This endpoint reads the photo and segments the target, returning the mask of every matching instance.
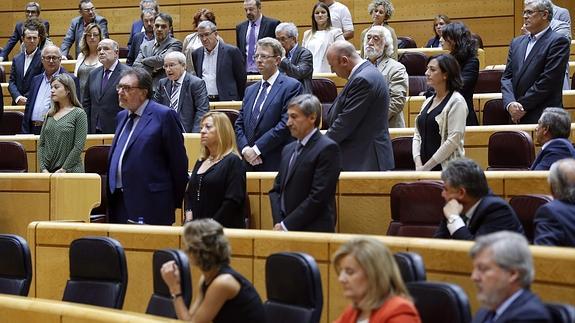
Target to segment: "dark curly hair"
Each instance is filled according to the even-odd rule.
[[[444,41],[449,40],[453,45],[450,54],[455,57],[460,65],[467,61],[471,57],[477,57],[477,42],[467,27],[462,22],[452,22],[452,23],[445,25],[442,30],[442,36]]]
[[[184,228],[184,241],[188,252],[193,258],[202,271],[207,271],[220,266],[229,264],[231,251],[228,240],[224,235],[222,225],[212,219],[199,219],[186,224]]]

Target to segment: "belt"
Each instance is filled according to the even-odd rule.
[[[32,121],[32,125],[37,127],[41,127],[43,125],[43,121]]]

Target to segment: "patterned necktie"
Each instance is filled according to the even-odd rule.
[[[256,26],[254,21],[251,25],[250,31],[248,37],[248,46],[247,57],[248,67],[252,66],[255,64],[254,58],[256,43],[256,37],[255,32]]]
[[[109,69],[106,69],[104,72],[104,73],[101,84],[101,91],[102,93],[105,89],[107,85],[109,78],[109,76],[111,72]]]
[[[267,89],[270,84],[266,81],[262,83],[262,88],[253,107],[248,124],[249,126],[250,134],[248,138],[248,143],[253,146],[253,141],[255,134],[255,130],[257,123],[258,118],[261,113],[261,107],[265,100],[267,96]]]
[[[172,89],[170,99],[170,108],[177,111],[178,109],[179,95],[178,89],[180,84],[176,81],[175,81],[173,82],[172,83]]]
[[[108,175],[108,179],[110,191],[114,192],[116,188],[116,177],[118,170],[119,161],[125,146],[126,146],[128,138],[130,134],[134,124],[134,120],[137,116],[134,112],[129,114],[128,121],[117,142],[114,150],[112,156],[110,163],[110,169]]]

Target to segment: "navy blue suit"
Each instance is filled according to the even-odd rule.
[[[552,164],[557,161],[561,159],[568,158],[575,158],[575,149],[570,141],[566,139],[562,138],[556,138],[549,141],[547,145],[541,151],[537,156],[530,169],[533,170],[549,170]]]
[[[256,145],[260,151],[263,164],[253,167],[250,165],[246,166],[248,171],[277,171],[280,165],[282,148],[288,143],[293,140],[286,125],[287,119],[287,104],[290,99],[302,93],[303,88],[300,82],[292,78],[280,73],[272,86],[266,99],[262,106],[259,118],[258,118],[254,129],[248,124],[262,81],[257,82],[246,89],[244,98],[240,112],[235,124],[235,128],[237,143],[240,152],[244,147]],[[248,134],[255,133],[252,141],[248,141]]]
[[[44,69],[41,60],[41,49],[38,48],[32,59],[26,74],[24,74],[25,54],[20,52],[14,59],[12,63],[8,88],[12,98],[12,104],[16,106],[16,99],[20,96],[28,97],[33,77],[42,73]]]
[[[535,323],[552,322],[550,315],[544,305],[538,297],[528,290],[524,290],[520,296],[512,302],[508,308],[500,315],[494,323],[516,323],[520,322],[527,323]],[[489,312],[486,308],[481,308],[476,314],[471,323],[482,323],[486,321],[486,318]]]
[[[478,236],[504,230],[512,231],[520,233],[524,232],[516,214],[509,204],[504,200],[497,196],[493,195],[487,195],[481,199],[467,226],[461,227],[451,235],[448,229],[446,220],[443,218],[438,229],[434,235],[434,238],[465,240],[473,240]]]
[[[130,34],[129,39],[127,45],[128,48],[130,48],[130,46],[134,38],[134,36],[141,32],[144,25],[143,26],[143,22],[141,19],[137,19],[139,20],[134,21],[132,25]],[[137,57],[137,52],[136,55]]]
[[[174,221],[175,209],[181,207],[188,176],[188,162],[183,140],[181,123],[176,112],[172,109],[150,100],[134,129],[125,149],[122,161],[122,169],[117,170],[122,173],[123,202],[127,215],[119,207],[118,195],[110,191],[110,183],[106,184],[110,205],[110,212],[111,222],[124,223],[128,220],[136,221],[139,217],[143,217],[146,224],[165,225],[171,225]],[[128,110],[123,110],[117,114],[117,126],[109,157],[109,165],[115,149],[123,149],[115,146],[122,130],[128,119]],[[108,178],[116,175],[109,173]]]
[[[275,38],[275,31],[276,27],[280,24],[280,21],[270,17],[262,16],[259,31],[257,36],[258,40],[267,37]],[[247,48],[246,35],[247,33],[249,20],[245,20],[236,26],[236,42],[237,46],[242,54],[243,59],[247,62]]]
[[[22,41],[23,33],[24,21],[20,21],[16,23],[13,33],[10,37],[8,41],[0,53],[0,56],[4,58],[4,61],[8,61],[8,56],[17,43]],[[46,37],[49,37],[49,30],[50,26],[49,21],[41,20],[44,24],[46,33]],[[43,46],[38,46],[41,47]]]
[[[575,247],[575,205],[559,200],[554,200],[545,204],[538,209],[535,215],[534,223],[535,229],[534,244],[541,245]]]

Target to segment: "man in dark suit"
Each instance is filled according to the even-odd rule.
[[[41,11],[40,4],[36,2],[27,2],[25,9],[26,21],[20,21],[16,23],[13,33],[10,37],[5,45],[0,52],[0,61],[8,61],[9,55],[12,50],[20,40],[22,43],[24,35],[24,26],[25,22],[31,19],[38,18]],[[45,27],[45,36],[48,37],[49,33],[49,26],[50,28],[49,21],[41,20]]]
[[[243,100],[246,82],[245,62],[242,58],[241,53],[238,49],[219,40],[217,29],[215,24],[208,20],[198,24],[198,34],[203,46],[195,50],[192,54],[192,58],[195,72],[197,76],[205,81],[208,95],[210,101],[224,101]]]
[[[99,62],[103,65],[91,71],[86,84],[83,96],[83,107],[86,112],[88,120],[88,133],[95,133],[114,134],[116,127],[116,115],[122,110],[119,105],[116,87],[126,66],[119,62],[119,46],[116,41],[109,39],[103,39],[98,45],[97,49]]]
[[[164,59],[164,68],[166,71],[167,77],[160,80],[159,90],[154,93],[154,100],[177,111],[180,117],[185,132],[200,132],[200,122],[204,114],[209,111],[209,103],[204,80],[186,72],[186,58],[184,54],[180,52],[169,52]]]
[[[135,35],[145,31],[145,23],[143,19],[143,14],[145,10],[150,9],[157,14],[159,11],[159,6],[155,0],[141,0],[139,5],[141,13],[140,19],[134,21],[131,28],[130,35],[128,40],[127,47],[130,48]]]
[[[280,42],[285,50],[285,56],[283,56],[279,66],[280,72],[284,73],[289,76],[298,80],[303,84],[303,93],[312,93],[313,58],[312,54],[309,50],[298,45],[298,31],[296,26],[291,22],[289,23],[281,23],[276,28],[276,37]]]
[[[535,229],[534,240],[534,244],[541,245],[571,247],[575,247],[575,161],[572,157],[558,161],[552,165],[548,177],[548,179],[554,200],[540,207],[535,214],[534,223]]]
[[[275,19],[263,16],[261,8],[261,0],[244,0],[243,6],[246,13],[247,20],[241,23],[236,26],[236,44],[243,56],[246,66],[245,66],[247,74],[259,74],[256,62],[253,58],[256,48],[257,40],[267,37],[275,38],[275,29],[280,22]]]
[[[275,38],[264,38],[259,40],[255,54],[258,67],[263,80],[248,87],[235,126],[237,144],[247,164],[247,171],[277,171],[281,160],[281,153],[283,146],[292,140],[286,125],[287,119],[287,102],[302,92],[302,86],[298,81],[279,72],[278,67],[280,63],[282,52],[282,45]]]
[[[29,97],[26,103],[22,125],[22,134],[34,134],[39,135],[48,110],[50,109],[51,95],[51,88],[50,83],[53,77],[61,73],[68,73],[61,65],[61,59],[62,55],[60,49],[53,45],[47,45],[42,49],[41,56],[44,72],[33,77],[30,88]],[[74,75],[70,74],[76,84],[76,93],[80,93],[79,81]]]
[[[327,51],[327,59],[333,70],[339,77],[347,79],[348,81],[330,108],[328,119],[330,126],[326,135],[338,143],[342,152],[343,171],[380,171],[394,169],[394,161],[388,126],[389,89],[383,75],[369,62],[361,58],[351,43],[341,40],[332,44]]]
[[[102,34],[102,38],[109,38],[106,18],[103,17],[96,14],[95,8],[91,0],[79,0],[79,8],[80,16],[74,18],[72,21],[62,42],[61,49],[63,55],[63,59],[66,59],[73,44],[75,44],[75,54],[74,58],[76,58],[80,52],[79,45],[84,31],[84,27],[91,23],[97,23],[101,29]]]
[[[319,128],[321,116],[321,104],[317,98],[309,93],[293,98],[288,105],[288,119],[287,124],[292,136],[298,140],[284,147],[282,154],[282,161],[272,189],[269,194],[275,231],[309,231],[334,232],[336,215],[335,206],[335,195],[337,183],[341,167],[341,156],[338,145],[333,141],[320,133]]]
[[[510,115],[513,122],[527,124],[533,124],[537,122],[543,110],[548,106],[562,107],[562,81],[565,70],[569,57],[569,39],[554,32],[548,27],[553,16],[552,2],[546,0],[539,2],[527,2],[524,7],[524,27],[531,35],[523,35],[513,39],[510,45],[506,67],[501,80],[503,103]]]
[[[141,20],[143,23],[143,27],[144,31],[136,33],[132,38],[128,46],[128,54],[126,58],[126,65],[132,66],[134,62],[139,54],[142,43],[154,42],[154,27],[155,17],[157,13],[154,9],[143,9],[141,16]]]
[[[41,60],[41,49],[38,48],[41,40],[45,34],[41,35],[36,25],[27,22],[24,27],[24,34],[23,38],[24,52],[19,53],[14,59],[12,63],[8,88],[12,98],[12,105],[25,105],[29,96],[29,91],[32,80],[33,77],[43,72],[43,68]]]
[[[144,69],[128,67],[122,74],[117,87],[120,104],[125,110],[118,113],[116,131],[109,155],[108,188],[110,219],[112,223],[129,223],[142,221],[147,224],[162,225],[171,225],[174,221],[175,209],[181,207],[188,176],[188,162],[184,145],[181,123],[176,112],[170,108],[152,101],[152,78]]]
[[[538,144],[543,145],[542,149],[531,166],[530,170],[548,170],[555,161],[566,158],[575,158],[575,149],[569,138],[571,131],[571,120],[569,112],[561,108],[546,108],[543,112],[535,129],[535,138]]]
[[[473,260],[473,269],[471,278],[477,288],[477,299],[480,303],[481,307],[473,318],[473,323],[498,322],[552,322],[551,318],[544,305],[538,297],[529,290],[535,275],[532,256],[527,240],[523,235],[514,232],[502,231],[478,237],[469,254]]]
[[[473,240],[478,236],[498,231],[506,230],[523,233],[523,228],[511,206],[504,200],[490,193],[484,171],[472,160],[463,158],[452,161],[448,164],[447,168],[443,170],[441,176],[444,183],[444,188],[442,195],[446,202],[443,211],[445,218],[441,221],[438,229],[434,235],[434,238],[466,240]]]

